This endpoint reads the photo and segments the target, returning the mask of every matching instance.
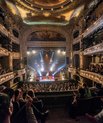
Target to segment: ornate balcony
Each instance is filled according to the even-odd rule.
[[[68,72],[75,74],[76,74],[76,68],[70,67],[68,68]]]
[[[73,51],[73,54],[80,54],[80,50],[76,51]]]
[[[96,73],[83,70],[80,70],[80,74],[81,76],[89,79],[98,83],[103,84],[103,75],[98,74]]]
[[[7,73],[2,75],[0,75],[0,84],[4,84],[3,83],[10,80],[14,78],[14,73],[12,72]]]
[[[82,37],[82,33],[81,35],[78,36],[80,37],[78,37],[73,40],[73,44],[75,44],[81,41]]]
[[[0,47],[0,56],[8,56],[9,54],[8,50],[4,48]]]
[[[8,31],[7,30],[4,26],[0,24],[0,31],[7,36],[8,36]]]
[[[19,39],[15,37],[11,34],[9,34],[9,36],[13,42],[19,44],[20,43]]]
[[[103,25],[103,15],[95,22],[88,28],[84,31],[83,36],[84,37],[85,37],[91,33],[95,30],[99,28],[99,27]]]
[[[15,59],[19,59],[20,57],[20,53],[14,52],[12,52],[12,57]]]
[[[84,50],[83,53],[85,55],[91,55],[91,54],[103,52],[103,43],[100,43],[100,44],[93,46]]]

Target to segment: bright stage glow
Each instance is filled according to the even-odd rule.
[[[61,52],[60,48],[58,51],[57,49],[57,53],[60,53]]]
[[[32,53],[35,54],[37,52],[34,50],[32,50]]]
[[[46,82],[55,81],[54,77],[52,76],[43,76],[39,78],[39,81],[42,82]]]
[[[56,62],[52,64],[50,68],[51,73],[53,70],[54,72],[54,68],[56,64]]]
[[[47,72],[46,76],[49,76],[49,72]]]
[[[50,69],[51,73],[53,71],[53,67],[51,67]]]
[[[27,61],[28,65],[32,67],[31,71],[33,69],[35,69],[36,73],[36,76],[40,77],[41,76],[46,76],[46,77],[50,76],[54,75],[53,76],[58,73],[59,73],[60,70],[64,67],[65,67],[66,63],[65,53],[66,55],[65,49],[61,48],[61,49],[48,50],[48,49],[46,50],[42,49],[44,50],[38,49],[40,50],[33,48],[29,49],[28,48],[27,55],[28,53],[27,57]],[[36,53],[36,55],[32,55],[34,54]],[[48,57],[45,56],[47,55]],[[29,56],[30,54],[30,58]]]
[[[41,68],[41,72],[45,71],[44,70],[44,68]]]
[[[60,72],[60,70],[64,68],[66,65],[65,63],[64,65],[63,65],[57,69],[58,70],[54,72],[53,75],[53,76],[59,72]]]
[[[53,79],[43,79],[45,80],[40,80],[40,82],[45,82],[56,81]]]
[[[65,55],[67,53],[64,51],[62,51],[62,54]]]
[[[30,51],[27,51],[27,55],[30,55]]]

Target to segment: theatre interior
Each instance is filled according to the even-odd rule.
[[[103,0],[0,0],[0,123],[103,123]]]

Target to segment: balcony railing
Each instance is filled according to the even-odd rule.
[[[103,26],[103,15],[95,22],[88,28],[84,31],[83,36],[84,37],[85,37],[91,33],[95,30],[98,29],[102,24]]]
[[[14,78],[14,73],[12,72],[8,73],[5,74],[1,75],[0,76],[0,84],[4,84],[3,83],[10,80]]]
[[[91,54],[103,52],[103,43],[100,43],[100,44],[93,46],[84,50],[83,53],[85,55],[91,55]]]
[[[73,40],[73,44],[75,44],[81,41],[82,35],[78,35],[80,36],[78,37]]]
[[[70,67],[68,68],[68,72],[75,74],[76,74],[76,68]]]
[[[8,56],[9,54],[8,50],[7,50],[4,48],[0,47],[0,56]]]
[[[73,51],[73,54],[79,54],[80,52],[80,50],[76,51]]]
[[[4,26],[0,24],[0,31],[7,36],[8,36],[8,31],[7,30]]]
[[[80,70],[80,75],[91,80],[101,84],[103,84],[103,75],[98,74],[96,73],[83,70]]]
[[[13,42],[19,44],[20,43],[19,39],[15,37],[11,34],[10,33],[10,37]]]
[[[20,57],[20,53],[14,52],[12,52],[12,57],[15,59],[19,59]]]

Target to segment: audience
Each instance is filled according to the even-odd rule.
[[[42,100],[40,100],[36,97],[35,96],[34,92],[31,88],[28,92],[28,94],[32,99],[33,100],[32,103],[32,107],[35,115],[38,121],[40,120],[40,123],[45,123],[45,121],[48,115],[49,111],[44,109],[44,106]]]
[[[9,95],[3,94],[5,93],[0,93],[0,123],[10,123],[10,117],[12,114],[11,115],[10,104],[10,100],[8,96]]]
[[[7,68],[3,68],[1,64],[0,65],[0,75],[7,74],[5,73],[11,72],[11,70]]]
[[[40,83],[36,82],[38,83],[34,82],[36,83],[29,83],[25,84],[27,83],[23,84],[22,90],[23,89],[25,91],[29,90],[30,89],[31,89],[35,92],[60,92],[67,91],[78,90],[78,84],[77,83],[67,82],[60,82],[62,83],[58,82],[60,83],[56,82],[54,82],[50,83],[52,82],[48,83]]]
[[[90,64],[89,67],[89,69],[86,69],[91,72],[95,72],[95,73],[103,75],[103,65],[97,64]]]
[[[18,89],[14,91],[13,89],[2,86],[0,88],[0,123],[40,123],[45,123],[48,116],[49,111],[45,109],[42,100],[40,100],[35,96],[35,92],[39,92],[39,87],[44,88],[44,87],[47,88],[52,89],[53,87],[55,91],[56,88],[62,88],[65,90],[69,88],[67,87],[74,86],[70,84],[72,83],[66,84],[68,83],[60,83],[62,84],[54,83],[53,85],[37,84],[33,84],[27,83],[29,84],[23,84],[23,87]],[[75,118],[79,115],[85,115],[85,113],[89,113],[90,110],[90,113],[93,109],[96,110],[98,109],[97,105],[103,105],[97,100],[101,99],[102,102],[102,98],[100,96],[103,96],[102,91],[102,87],[97,85],[96,97],[95,95],[94,98],[91,94],[91,90],[90,89],[87,85],[88,84],[84,83],[82,88],[81,86],[76,94],[74,90],[73,92],[73,96],[70,102],[71,102],[70,106],[71,106],[69,113],[70,113],[71,117]],[[96,119],[94,118],[100,119],[97,117],[101,116],[102,118],[102,113],[103,111],[102,111],[94,117],[90,116],[92,115],[87,114],[87,117],[92,118]],[[98,98],[99,95],[100,98]],[[44,92],[43,90],[42,92]],[[58,86],[59,84],[59,87]]]

